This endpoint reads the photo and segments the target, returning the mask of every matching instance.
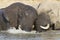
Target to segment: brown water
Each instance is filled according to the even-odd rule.
[[[60,40],[60,30],[56,31],[55,29],[54,31],[52,30],[50,31],[38,33],[25,33],[13,34],[5,32],[0,32],[0,40]]]

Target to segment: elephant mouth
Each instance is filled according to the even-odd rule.
[[[45,26],[40,26],[40,28],[45,29],[49,29],[50,25],[48,24]]]

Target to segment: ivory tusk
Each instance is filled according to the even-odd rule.
[[[49,24],[48,23],[46,27],[42,26],[39,26],[43,29],[48,29],[49,28]]]

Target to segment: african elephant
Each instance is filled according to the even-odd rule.
[[[21,3],[17,2],[18,3],[14,3],[7,7],[2,9],[3,11],[4,9],[5,15],[8,15],[6,16],[10,19],[9,20],[11,27],[16,27],[14,28],[18,29],[18,26],[21,25],[20,29],[21,27],[21,29],[26,31],[30,31],[34,28],[32,27],[34,23],[34,22],[37,17],[37,13],[36,9],[31,6]]]
[[[35,28],[34,29],[38,32],[47,31],[48,29],[52,29],[53,30],[54,29],[54,25],[51,21],[50,16],[47,14],[52,10],[50,10],[46,12],[41,12],[38,16],[35,22]]]

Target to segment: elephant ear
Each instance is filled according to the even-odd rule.
[[[9,20],[9,19],[6,15],[5,18],[8,22]]]
[[[8,17],[4,12],[3,10],[2,14],[2,18],[3,16],[4,21],[9,22],[9,18]]]

